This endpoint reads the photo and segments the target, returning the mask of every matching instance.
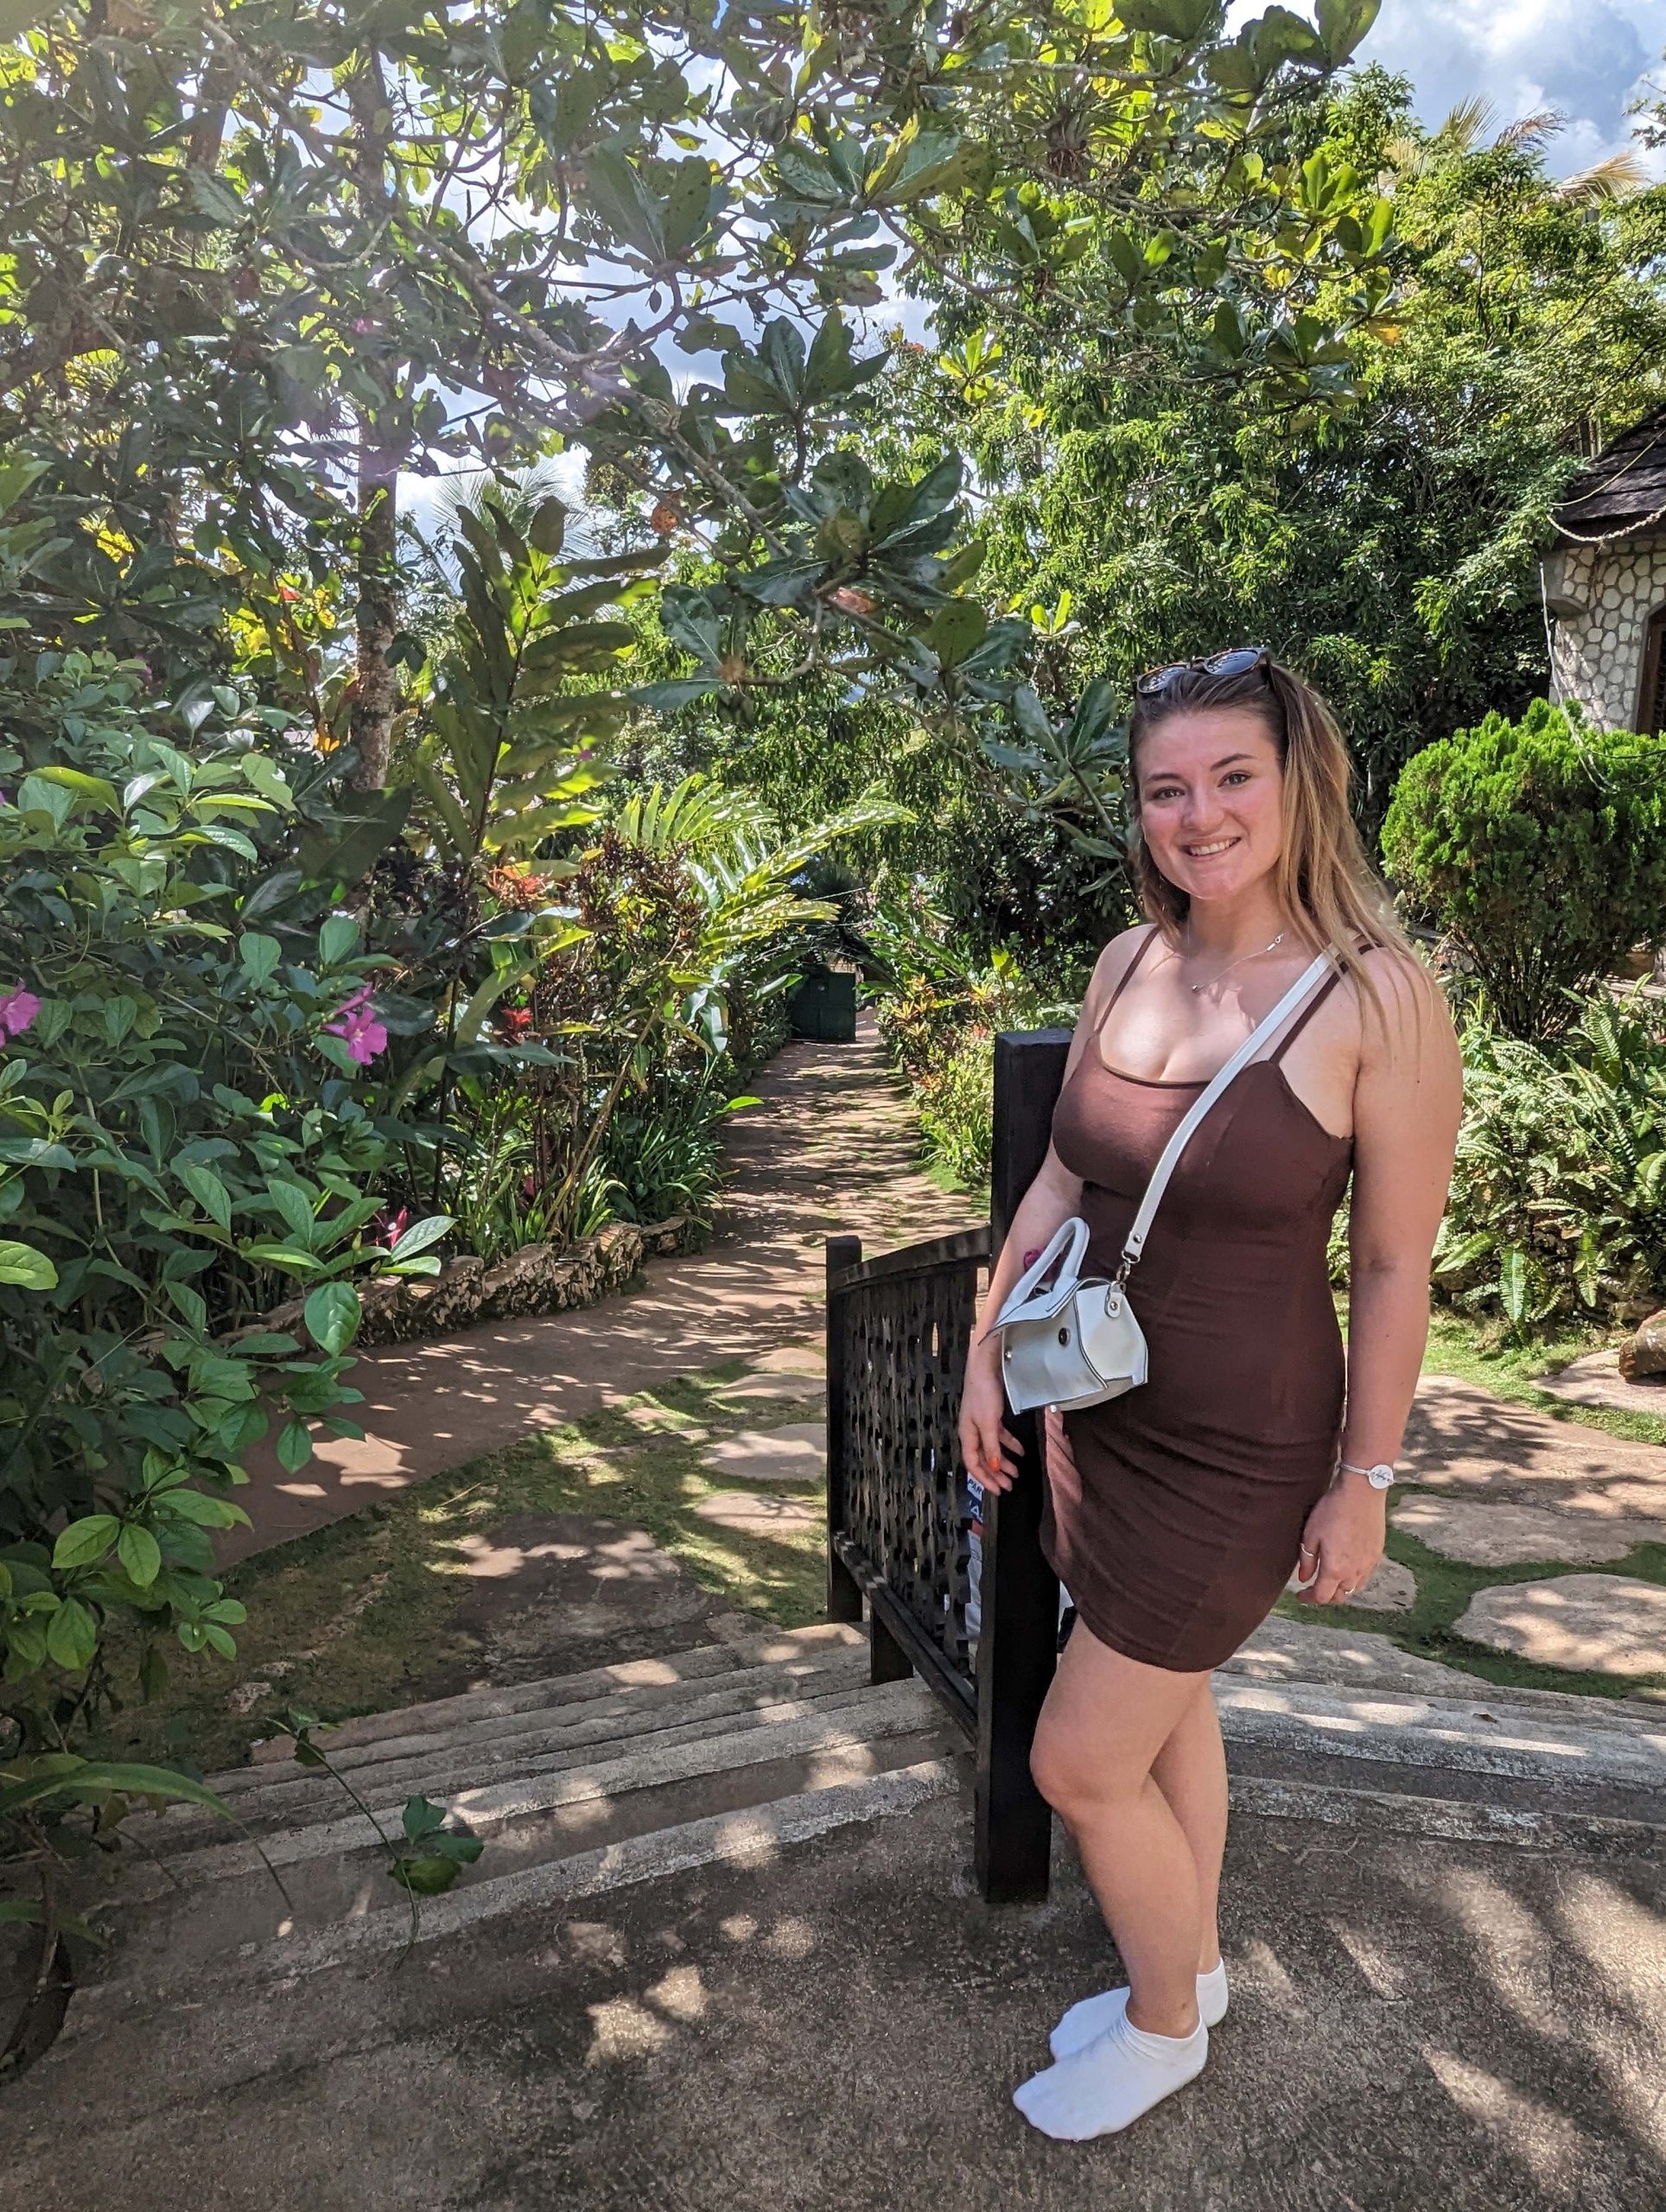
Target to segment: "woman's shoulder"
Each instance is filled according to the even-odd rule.
[[[1084,1012],[1101,1011],[1156,932],[1156,925],[1142,920],[1108,939],[1097,957],[1084,1002]]]
[[[1415,1061],[1421,1059],[1435,1039],[1456,1044],[1450,1007],[1437,979],[1410,945],[1389,938],[1361,938],[1342,962],[1339,995],[1348,998],[1358,1021],[1362,1056],[1397,1059],[1408,1053]]]

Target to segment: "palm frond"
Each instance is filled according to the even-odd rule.
[[[1556,188],[1556,197],[1566,202],[1591,206],[1608,206],[1648,188],[1651,180],[1638,150],[1625,148],[1561,181]]]

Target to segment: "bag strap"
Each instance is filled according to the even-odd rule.
[[[1332,965],[1332,955],[1329,950],[1319,955],[1209,1083],[1177,1126],[1156,1163],[1122,1249],[1122,1260],[1116,1280],[1119,1287],[1125,1283],[1129,1272],[1140,1257],[1153,1220],[1172,1173],[1189,1141],[1202,1120],[1267,1036],[1275,1030]]]

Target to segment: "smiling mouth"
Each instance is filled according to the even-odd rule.
[[[1199,859],[1215,856],[1230,849],[1242,840],[1236,837],[1212,841],[1206,843],[1183,846],[1182,849],[1188,858]]]

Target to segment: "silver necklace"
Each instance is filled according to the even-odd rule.
[[[1207,988],[1232,969],[1251,957],[1261,957],[1275,949],[1284,941],[1286,931],[1281,931],[1267,945],[1241,956],[1202,982],[1188,985],[1188,989],[1194,995]]]

